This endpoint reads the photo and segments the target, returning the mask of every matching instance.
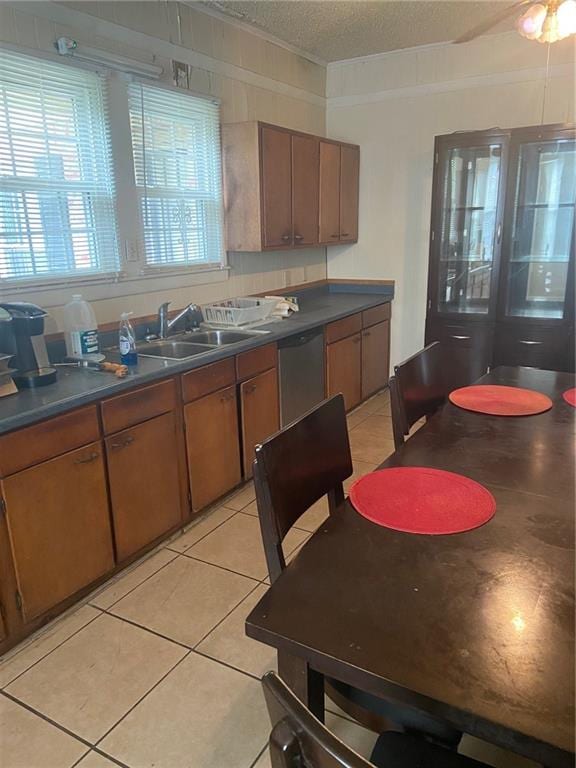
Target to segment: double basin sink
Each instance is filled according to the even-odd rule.
[[[150,341],[137,344],[138,354],[144,357],[152,357],[170,360],[180,360],[207,353],[213,349],[238,343],[270,332],[268,331],[201,330],[173,336],[169,338]]]

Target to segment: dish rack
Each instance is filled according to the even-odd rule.
[[[254,297],[245,298],[234,298],[209,305],[201,306],[204,321],[212,326],[229,327],[238,327],[262,321],[270,315],[279,300]]]

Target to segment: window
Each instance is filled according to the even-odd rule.
[[[210,100],[146,84],[134,83],[129,86],[129,103],[135,176],[144,233],[145,262],[151,267],[222,263],[222,218],[221,167],[218,105]]]
[[[106,102],[105,78],[96,73],[0,49],[0,278],[6,280],[30,281],[116,272],[119,266],[114,203],[114,186]]]

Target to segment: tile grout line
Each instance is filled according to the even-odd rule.
[[[19,705],[29,712],[37,716],[41,719],[80,742],[91,749],[93,745],[83,737],[75,733],[51,718],[40,711],[35,709],[24,701],[16,697],[5,690],[2,690],[0,695],[5,697],[14,703]]]
[[[238,512],[222,505],[216,509],[224,508],[232,513],[232,514],[223,521],[217,525],[184,550],[176,550],[170,549],[169,545],[164,545],[163,548],[178,554],[183,554],[189,549],[204,539],[223,525],[235,516]],[[188,530],[183,533],[182,536],[186,535],[189,531],[193,530],[197,526],[192,526]],[[204,521],[198,521],[198,525],[199,524]],[[179,539],[174,539],[175,542]]]
[[[98,746],[133,710],[154,690],[186,659],[192,654],[192,649],[187,649],[187,653],[172,666],[166,673],[162,675],[158,681],[135,702],[124,714],[121,718],[117,721],[99,738],[95,741],[93,746],[95,750],[101,752],[104,756],[108,757],[108,754],[99,748]]]
[[[103,608],[91,602],[87,603],[91,606],[103,611],[106,611],[113,606],[136,590],[136,589],[169,565],[175,560],[179,553],[174,552],[174,550],[169,550],[174,556],[173,558],[159,567],[131,589],[108,606]],[[117,582],[111,581],[109,585],[95,596],[96,597],[114,584],[120,581],[118,578]],[[134,570],[124,575],[125,576],[135,572],[138,568],[134,568]],[[151,558],[148,559],[139,564],[142,565]],[[165,546],[163,549],[167,549]],[[158,550],[159,553],[162,550]]]
[[[193,650],[197,650],[198,646],[208,638],[210,634],[218,628],[231,614],[234,611],[251,595],[255,592],[262,583],[260,582],[254,586],[248,594],[244,597],[220,620],[193,646]]]
[[[317,528],[313,531],[308,530],[300,527],[296,524],[295,524],[290,527],[290,531],[291,530],[295,529],[303,533],[309,534],[311,535],[316,532]],[[240,511],[236,514],[241,514],[246,517],[254,519],[258,519],[258,516],[248,513]],[[288,555],[293,554],[291,553],[295,550],[291,550],[291,551]],[[320,500],[325,497],[320,497],[322,498],[318,500]],[[322,523],[319,524],[322,525]]]
[[[7,683],[0,687],[0,690],[4,690],[34,667],[41,661],[45,659],[69,640],[91,624],[102,615],[103,611],[98,607],[90,605],[90,607],[99,611],[99,614],[91,619],[85,624],[63,640],[24,670],[17,675]],[[15,654],[12,658],[16,658],[33,644],[30,643]],[[76,615],[81,608],[89,603],[85,603],[73,613],[70,616]],[[6,663],[11,660],[9,658]]]
[[[240,573],[224,566],[205,560],[203,560],[197,556],[194,556],[187,553],[182,553],[182,556],[195,561],[198,562],[215,567],[227,572],[261,584],[267,584],[267,586],[271,586],[264,580],[269,577],[267,573],[262,579],[251,576],[247,576],[246,574]]]

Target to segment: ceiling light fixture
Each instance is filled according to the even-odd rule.
[[[530,6],[526,12],[518,19],[516,27],[519,33],[525,38],[543,43],[554,43],[576,32],[576,0],[563,0],[563,2],[536,3]]]

